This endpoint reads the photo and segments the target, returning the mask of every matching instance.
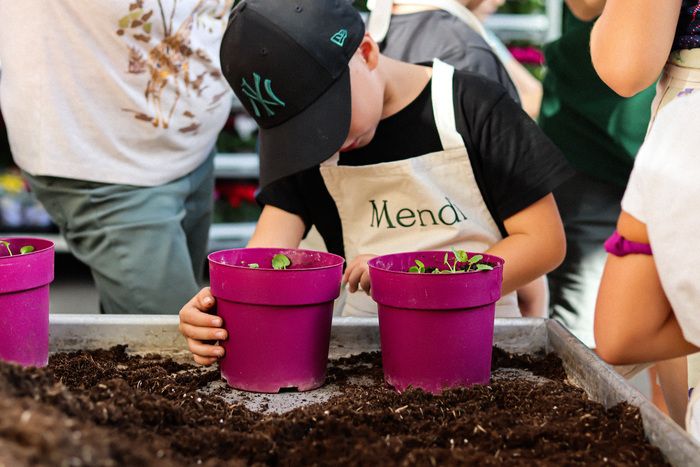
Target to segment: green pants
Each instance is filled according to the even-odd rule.
[[[164,185],[148,187],[97,183],[70,179],[24,174],[33,191],[59,227],[72,253],[90,268],[97,287],[103,312],[125,314],[175,314],[198,291],[207,250],[207,243],[212,211],[213,171],[213,154],[199,168],[187,175]]]

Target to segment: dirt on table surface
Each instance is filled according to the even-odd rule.
[[[329,366],[327,384],[337,384],[340,392],[328,401],[279,414],[252,412],[240,403],[228,403],[220,394],[201,391],[220,378],[218,369],[179,363],[157,355],[135,356],[127,354],[124,347],[53,355],[46,369],[25,369],[0,362],[0,466],[45,465],[77,466],[266,465],[584,465],[663,465],[662,453],[646,442],[639,411],[624,403],[609,409],[589,400],[582,390],[568,383],[559,359],[554,356],[515,356],[494,348],[492,384],[452,390],[436,396],[415,389],[399,394],[383,382],[380,354],[375,352],[332,361]]]

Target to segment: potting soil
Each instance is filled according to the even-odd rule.
[[[624,403],[608,409],[588,399],[582,390],[568,383],[560,361],[554,356],[514,356],[494,348],[492,384],[448,391],[438,397],[415,389],[399,394],[383,383],[380,353],[367,353],[331,362],[325,391],[294,394],[289,408],[246,404],[246,395],[231,397],[231,390],[221,383],[218,369],[179,363],[159,355],[130,356],[122,346],[107,350],[55,354],[46,369],[25,369],[0,362],[0,466],[43,465],[120,465],[137,466],[206,465],[547,465],[664,465],[662,453],[645,441],[641,417],[637,409]]]

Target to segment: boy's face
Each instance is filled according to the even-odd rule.
[[[366,35],[355,54],[349,63],[352,105],[351,110],[351,121],[348,135],[340,150],[344,152],[367,145],[373,138],[378,124],[381,119],[384,101],[384,83],[380,74],[377,69],[379,54],[376,43]]]

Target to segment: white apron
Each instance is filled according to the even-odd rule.
[[[320,170],[325,184],[337,207],[341,222],[346,260],[350,261],[360,254],[388,254],[400,252],[426,250],[448,250],[452,247],[474,252],[483,252],[503,238],[480,193],[462,137],[456,129],[453,99],[453,78],[454,68],[435,59],[431,86],[433,111],[443,150],[403,160],[364,166],[338,166],[338,154],[321,165]],[[347,296],[343,316],[376,316],[376,304],[364,293],[358,292]],[[497,302],[496,315],[500,317],[520,317],[516,294],[512,292]]]

